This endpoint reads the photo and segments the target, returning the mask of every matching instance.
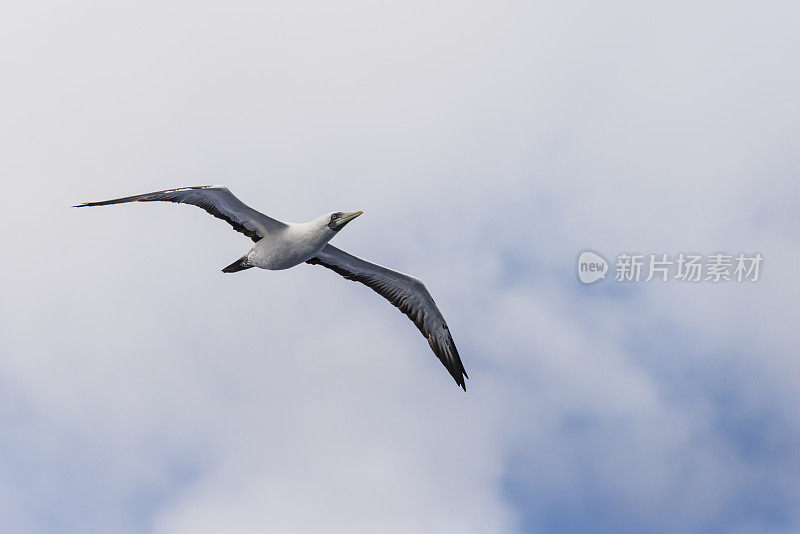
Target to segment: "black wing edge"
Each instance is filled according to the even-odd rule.
[[[366,276],[351,272],[334,264],[323,261],[318,257],[314,257],[305,262],[312,265],[320,265],[337,273],[346,279],[362,283],[386,299],[409,318],[427,340],[434,353],[458,385],[466,392],[466,384],[465,379],[469,379],[453,339],[446,322],[442,319],[442,326],[447,338],[443,342],[425,331],[422,314],[415,314],[413,308],[404,305],[402,294],[393,294],[387,291],[382,291],[380,285]],[[422,282],[418,280],[412,279],[419,284],[418,290],[422,290],[433,303],[432,298]]]
[[[132,202],[140,202],[163,201],[178,203],[184,203],[184,199],[177,196],[170,198],[168,194],[184,192],[195,190],[213,189],[217,186],[209,185],[204,185],[200,186],[190,186],[163,190],[102,201],[82,203],[72,206],[76,208],[117,204]],[[192,204],[201,208],[211,215],[228,223],[237,231],[247,236],[255,242],[258,242],[262,237],[256,232],[247,228],[243,225],[227,216],[221,212],[210,202],[198,202]],[[159,198],[148,198],[154,195],[167,195]]]

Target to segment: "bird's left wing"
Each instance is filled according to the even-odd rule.
[[[231,193],[227,187],[221,186],[193,186],[159,191],[98,202],[91,202],[80,204],[74,207],[97,206],[133,202],[165,201],[169,202],[190,204],[200,207],[210,214],[227,222],[237,231],[246,235],[256,242],[270,233],[286,227],[286,224],[265,215],[249,207]]]
[[[446,322],[431,296],[421,281],[415,278],[369,262],[354,256],[329,244],[316,256],[306,262],[310,264],[322,265],[336,272],[345,278],[363,283],[385,298],[411,319],[429,343],[431,348],[459,386],[466,390],[465,381],[467,375]]]

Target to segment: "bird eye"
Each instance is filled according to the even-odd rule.
[[[333,214],[331,217],[332,219],[336,219],[338,216],[337,214]]]

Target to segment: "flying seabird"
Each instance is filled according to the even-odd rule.
[[[272,270],[286,269],[304,263],[322,266],[332,270],[347,279],[357,281],[369,287],[386,299],[411,319],[426,339],[435,354],[458,384],[466,391],[465,380],[467,375],[446,322],[431,296],[421,281],[416,278],[367,261],[347,253],[328,243],[342,228],[364,212],[335,212],[325,214],[308,223],[284,223],[261,213],[244,204],[224,186],[193,186],[166,190],[103,201],[83,203],[73,207],[98,206],[134,202],[162,201],[195,205],[212,215],[227,222],[236,230],[251,238],[255,243],[247,253],[223,269],[223,273],[232,273],[255,267]]]

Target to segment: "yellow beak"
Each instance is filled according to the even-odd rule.
[[[362,214],[364,211],[359,211],[355,212],[345,213],[343,215],[335,220],[334,223],[337,229],[342,227],[346,224]]]

